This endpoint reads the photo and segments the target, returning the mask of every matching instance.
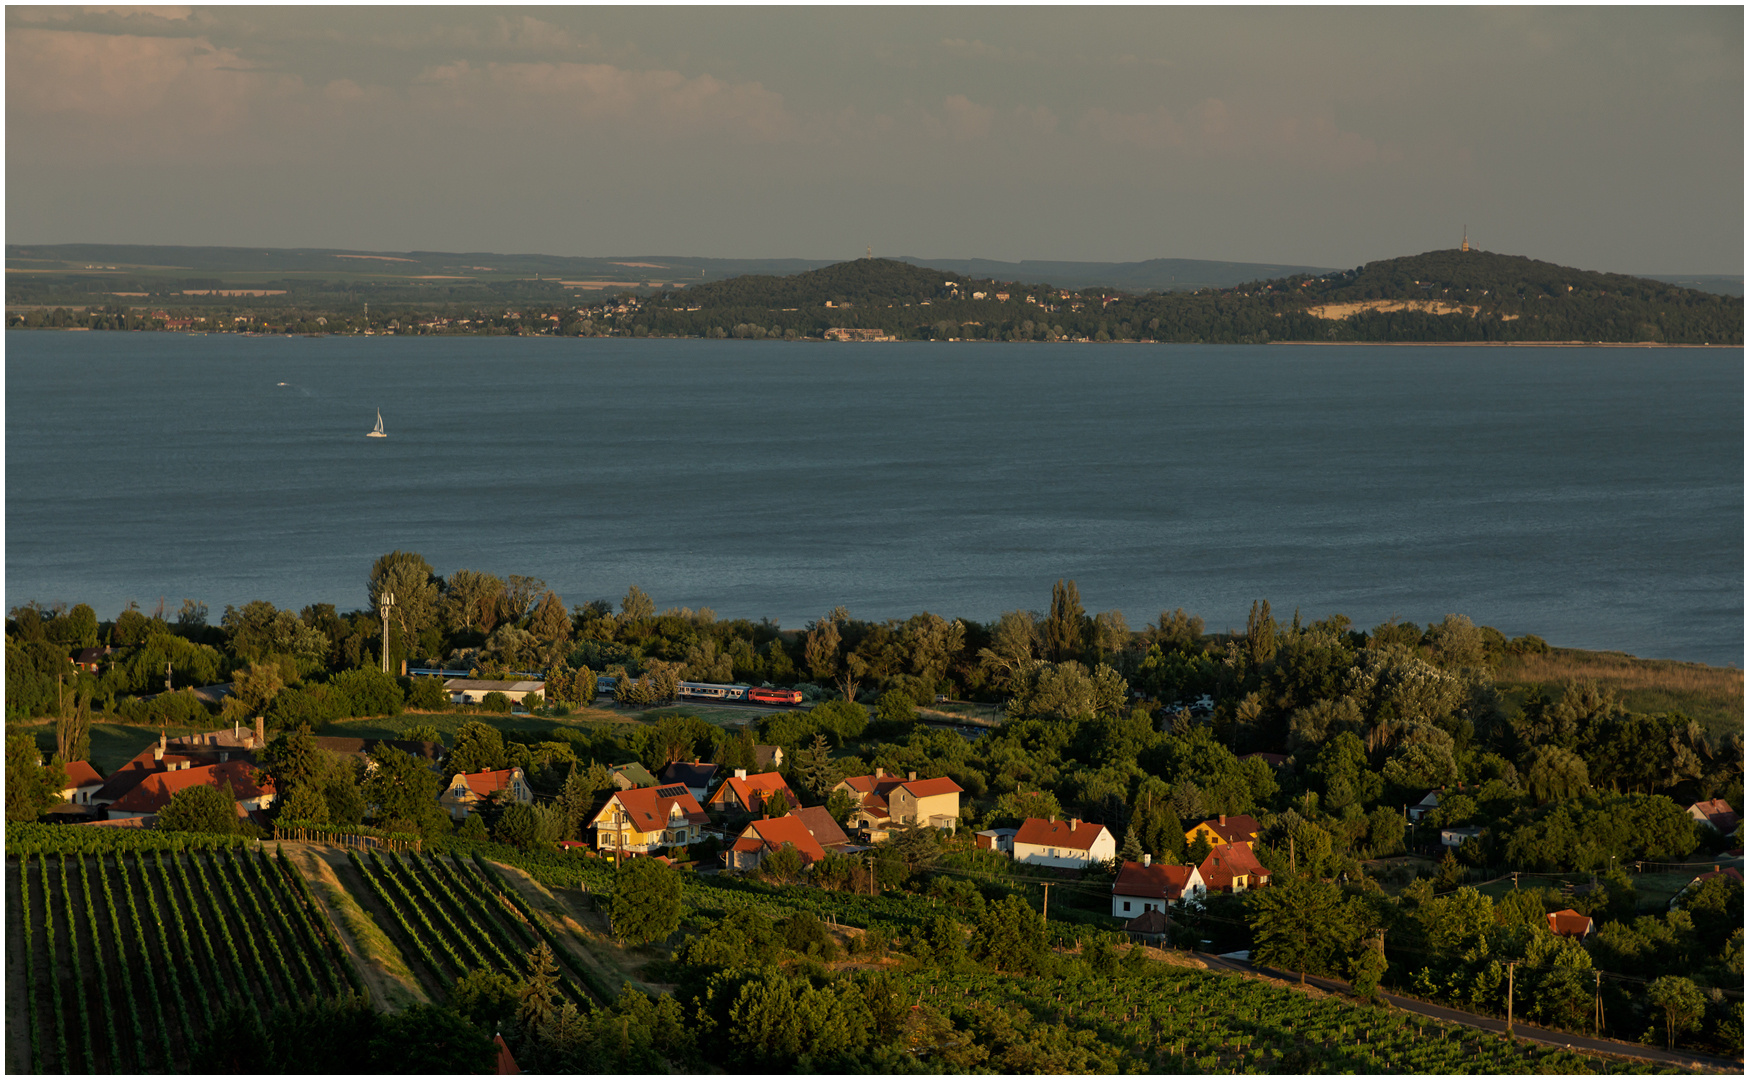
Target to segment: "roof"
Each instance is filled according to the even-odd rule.
[[[1262,880],[1270,876],[1247,844],[1224,844],[1214,848],[1199,867],[1198,871],[1204,882],[1204,886],[1211,891],[1225,891],[1231,889],[1234,879],[1241,876]]]
[[[792,815],[780,818],[765,818],[750,823],[737,840],[735,848],[743,851],[750,850],[742,844],[756,837],[761,844],[752,850],[776,850],[786,843],[793,845],[809,864],[824,857],[826,853],[801,819]]]
[[[1730,834],[1739,821],[1739,816],[1726,800],[1718,799],[1705,802],[1697,802],[1688,808],[1690,814],[1698,819],[1703,820],[1722,834]]]
[[[444,680],[444,689],[451,691],[473,690],[489,692],[518,693],[541,692],[544,688],[544,680],[493,680],[458,678]]]
[[[825,806],[800,807],[792,811],[792,816],[799,818],[818,843],[824,848],[848,843],[849,839],[847,835],[833,818]]]
[[[772,793],[782,790],[792,806],[799,805],[799,800],[778,772],[751,774],[744,779],[733,776],[728,777],[709,798],[711,805],[723,800],[724,791],[733,792],[743,806],[751,806],[755,795],[762,801]]]
[[[137,828],[150,828],[155,819],[155,815],[146,817],[135,817],[90,821],[77,823],[81,825],[98,827]]]
[[[610,771],[614,774],[625,778],[641,788],[648,787],[655,787],[660,781],[638,762],[633,762],[613,766]]]
[[[90,785],[100,785],[104,784],[104,779],[88,761],[76,761],[66,763],[63,767],[67,778],[66,788],[80,788]]]
[[[489,770],[472,773],[457,773],[450,783],[453,789],[455,779],[461,779],[473,793],[483,798],[508,786],[511,782],[513,774],[520,774],[520,769],[513,768],[501,770]]]
[[[649,833],[667,829],[671,820],[676,806],[688,824],[708,824],[709,818],[683,783],[659,787],[643,787],[616,791],[593,820],[597,824],[610,819],[611,809],[617,804],[626,816],[626,820],[638,833]]]
[[[439,761],[444,755],[444,745],[438,742],[347,737],[314,736],[315,747],[328,752],[343,754],[367,754],[380,747],[388,747],[400,750],[428,761]]]
[[[166,753],[161,762],[154,759],[153,753],[156,748],[155,742],[109,775],[100,789],[91,796],[93,802],[113,802],[128,793],[145,778],[156,773],[169,771],[171,766],[195,767],[218,764],[219,754],[215,752]]]
[[[1051,820],[1030,818],[1025,820],[1016,833],[1013,843],[1084,851],[1088,851],[1106,829],[1102,824],[1087,822],[1072,823],[1068,820]]]
[[[513,1075],[520,1074],[522,1070],[518,1066],[507,1044],[500,1034],[494,1036],[494,1041],[496,1052],[494,1073],[498,1075]]]
[[[198,786],[222,787],[226,782],[231,785],[238,800],[255,798],[274,789],[270,780],[258,786],[252,777],[253,767],[247,762],[233,761],[215,765],[149,774],[113,804],[110,809],[138,813],[156,813],[168,805],[175,793]]]
[[[1170,931],[1170,917],[1161,909],[1149,909],[1126,923],[1125,928],[1128,933],[1149,934],[1164,934]]]
[[[1249,842],[1255,839],[1260,829],[1258,822],[1249,815],[1227,815],[1202,821],[1190,831],[1194,832],[1200,828],[1205,827],[1227,844]]]
[[[761,767],[765,767],[779,764],[782,755],[781,747],[775,745],[755,744],[754,749],[755,765]]]
[[[1582,915],[1571,909],[1564,909],[1560,911],[1549,913],[1547,918],[1550,931],[1558,935],[1583,937],[1592,931],[1592,919],[1588,916]]]
[[[1415,805],[1419,807],[1426,807],[1431,808],[1439,805],[1439,796],[1437,791],[1430,791]]]
[[[660,781],[665,784],[676,783],[685,784],[690,787],[707,788],[718,771],[718,764],[695,762],[671,762],[660,772]]]
[[[1736,880],[1740,882],[1744,881],[1742,875],[1736,868],[1725,868],[1721,870],[1717,869],[1704,873],[1695,878],[1690,884],[1701,883],[1717,877],[1724,877]]]
[[[81,665],[90,664],[95,665],[117,650],[110,647],[89,647],[81,650],[75,659],[75,663]]]
[[[1137,862],[1125,861],[1111,891],[1116,895],[1173,900],[1181,899],[1194,871],[1193,867],[1162,864],[1147,866]]]
[[[964,792],[963,788],[948,777],[935,777],[915,780],[907,780],[899,785],[917,798]]]

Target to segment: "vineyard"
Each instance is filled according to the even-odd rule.
[[[121,1073],[184,1070],[192,1047],[208,1036],[208,1021],[236,1001],[264,1010],[313,995],[341,995],[359,988],[358,978],[303,881],[282,858],[233,846],[165,847],[78,855],[20,854],[9,868],[7,898],[13,935],[10,949],[22,951],[23,1022],[31,1071]]]
[[[433,1000],[444,1000],[451,985],[468,972],[481,969],[499,972],[519,980],[528,974],[527,952],[543,942],[549,947],[560,966],[558,991],[585,1012],[604,995],[517,891],[480,858],[445,857],[414,852],[350,851],[350,864],[340,877],[396,944]]]
[[[961,974],[923,970],[896,975],[907,997],[949,1014],[974,1004],[1020,1008],[1037,1023],[1065,1025],[1098,1053],[1113,1055],[1101,1071],[1130,1071],[1138,1062],[1149,1072],[1188,1074],[1232,1072],[1479,1074],[1543,1072],[1570,1073],[1664,1071],[1653,1063],[1608,1059],[1527,1043],[1514,1043],[1492,1034],[1362,1007],[1336,998],[1317,997],[1259,980],[1216,976],[1182,968],[1152,965],[1141,979],[1032,978],[981,973]]]

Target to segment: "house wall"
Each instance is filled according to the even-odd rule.
[[[1016,842],[1013,849],[1015,862],[1039,865],[1068,868],[1083,868],[1093,863],[1114,858],[1116,853],[1115,841],[1109,831],[1104,831],[1087,851],[1059,847],[1054,849],[1044,846]]]

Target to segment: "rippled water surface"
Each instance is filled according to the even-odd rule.
[[[987,620],[1010,608],[1046,608],[1053,580],[1073,577],[1089,610],[1122,609],[1133,627],[1181,605],[1218,629],[1242,624],[1253,598],[1268,598],[1279,616],[1344,613],[1366,628],[1393,615],[1423,623],[1449,612],[1560,644],[1740,665],[1743,645],[1743,371],[1741,350],[886,344],[520,339],[323,339],[17,331],[6,335],[6,602],[89,602],[107,619],[133,598],[146,608],[200,598],[214,611],[253,599],[363,607],[370,562],[392,548],[420,551],[442,575],[460,567],[541,577],[573,605],[640,586],[658,602],[798,626],[841,602],[862,619],[937,613]],[[390,438],[365,438],[380,407]]]

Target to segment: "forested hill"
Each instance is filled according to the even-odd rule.
[[[835,305],[863,306],[914,303],[942,294],[946,283],[956,281],[955,274],[883,258],[865,258],[786,276],[750,275],[695,286],[669,300],[682,301],[686,307],[719,308],[727,307],[778,308],[823,307],[829,300]]]

